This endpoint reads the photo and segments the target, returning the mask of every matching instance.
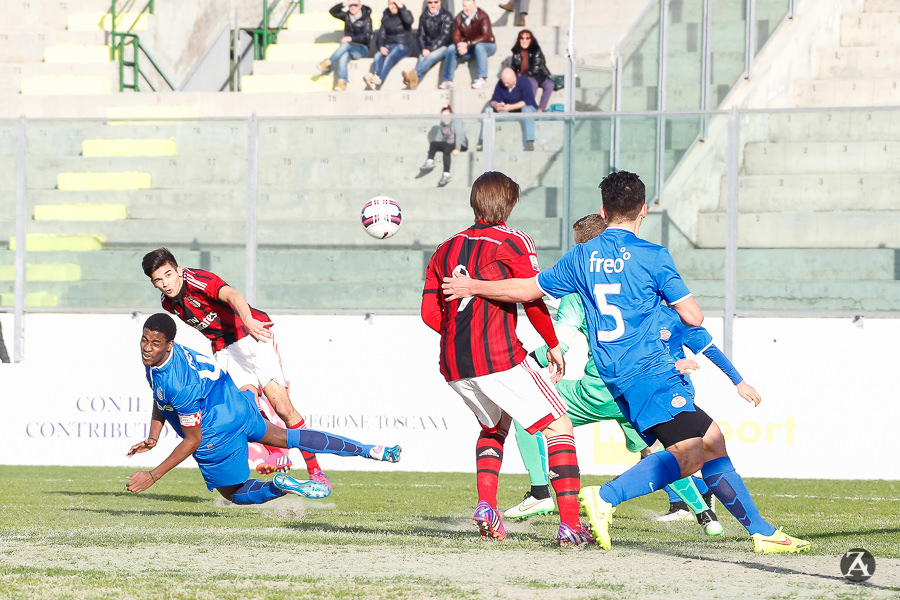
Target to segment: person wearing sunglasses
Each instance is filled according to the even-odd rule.
[[[419,83],[432,66],[444,59],[452,42],[452,38],[454,18],[451,12],[444,8],[440,0],[426,0],[426,9],[421,13],[417,35],[417,42],[420,49],[420,55],[414,69],[402,72],[404,83],[412,90],[417,89]]]
[[[541,99],[538,108],[538,112],[544,112],[548,106],[550,97],[554,90],[554,84],[543,53],[538,42],[530,29],[524,29],[519,32],[516,43],[512,48],[512,56],[510,65],[517,75],[525,76],[531,84],[534,97],[537,98],[538,87],[542,89]]]
[[[371,16],[371,7],[361,5],[360,0],[346,0],[333,6],[329,11],[333,17],[344,22],[344,34],[340,41],[340,45],[330,57],[318,64],[319,69],[324,76],[336,66],[337,80],[333,89],[337,91],[345,91],[347,87],[349,61],[366,57],[369,53],[368,45],[371,39],[373,31]]]

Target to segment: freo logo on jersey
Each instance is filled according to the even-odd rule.
[[[668,329],[664,328],[660,328],[660,339],[663,341],[668,341],[671,337],[671,333]]]
[[[680,408],[685,406],[687,402],[685,398],[679,395],[674,397],[671,402],[671,406],[674,408]]]
[[[162,389],[160,388],[156,388],[156,393],[157,399],[161,402],[162,402],[164,398]]]
[[[589,266],[590,272],[603,272],[607,274],[620,273],[624,270],[625,262],[631,258],[631,254],[624,247],[620,249],[622,254],[621,257],[615,258],[598,257],[599,251],[592,251],[589,261]]]

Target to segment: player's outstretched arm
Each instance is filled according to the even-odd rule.
[[[251,309],[244,296],[232,287],[225,285],[219,291],[218,296],[219,300],[228,303],[243,322],[251,336],[258,341],[266,341],[273,336],[268,328],[274,323],[270,322],[263,322],[256,319],[252,316]]]
[[[523,303],[541,299],[543,294],[536,282],[536,278],[515,278],[493,281],[474,279],[463,275],[452,277],[444,277],[442,287],[446,300],[450,301],[474,296],[478,296],[503,302],[516,303]]]
[[[151,420],[148,438],[132,446],[126,456],[130,457],[136,454],[148,451],[155,447],[165,424],[165,421],[156,403],[153,401],[152,406]]]
[[[127,478],[126,490],[135,493],[141,493],[150,487],[170,470],[178,465],[197,450],[200,445],[202,438],[201,428],[199,424],[192,427],[181,426],[184,437],[168,457],[157,467],[148,471],[138,471]]]
[[[754,406],[758,406],[761,401],[761,397],[757,391],[750,385],[744,381],[742,381],[735,386],[740,396],[749,402],[754,404]]]

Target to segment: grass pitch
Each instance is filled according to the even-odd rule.
[[[505,542],[482,542],[471,520],[475,503],[474,474],[329,472],[336,491],[323,501],[286,497],[258,507],[236,507],[207,491],[197,470],[177,469],[139,497],[123,491],[129,468],[0,467],[0,598],[198,598],[202,599],[289,598],[555,598],[897,598],[900,592],[900,482],[752,479],[747,482],[767,520],[813,543],[811,552],[800,555],[756,555],[742,526],[718,506],[726,538],[704,538],[694,522],[658,523],[652,519],[668,506],[662,492],[624,503],[618,510],[612,527],[613,549],[560,550],[554,543],[558,521],[554,514],[506,524],[509,536]],[[852,548],[865,548],[877,558],[876,574],[866,583],[854,584],[841,577],[840,555]],[[516,504],[528,486],[525,475],[503,475],[499,497],[502,509]],[[599,484],[608,478],[584,477],[584,485]]]

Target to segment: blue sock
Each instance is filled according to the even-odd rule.
[[[670,504],[672,503],[683,502],[679,496],[675,492],[670,485],[666,485],[665,490],[668,496]]]
[[[307,451],[313,453],[322,453],[335,454],[341,456],[361,456],[368,457],[370,451],[375,445],[366,445],[344,437],[321,431],[310,429],[287,429],[287,442],[289,447]]]
[[[703,477],[710,490],[729,511],[747,530],[751,535],[758,533],[769,536],[775,532],[775,528],[762,518],[749,492],[740,475],[736,473],[730,458],[726,456],[708,461],[702,468]]]
[[[267,482],[255,479],[249,479],[235,491],[232,500],[233,503],[241,505],[260,504],[285,495],[286,493],[276,487],[273,482]]]
[[[705,495],[709,493],[709,489],[705,481],[701,478],[692,475],[692,480],[701,495]]]
[[[616,478],[605,484],[601,487],[600,494],[601,498],[615,506],[627,500],[653,492],[663,488],[668,484],[681,478],[680,468],[674,455],[667,451],[657,452],[645,458]]]

